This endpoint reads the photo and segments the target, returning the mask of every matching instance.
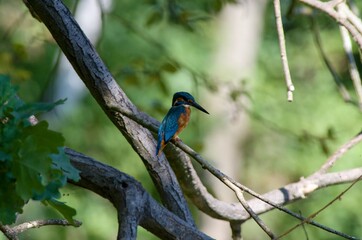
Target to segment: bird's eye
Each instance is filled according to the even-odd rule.
[[[191,103],[193,102],[192,99],[189,99],[188,102]]]

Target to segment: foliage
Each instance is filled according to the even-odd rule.
[[[0,204],[0,221],[4,224],[10,224],[15,222],[17,214],[22,212],[23,207],[30,199],[41,201],[45,204],[49,204],[60,212],[64,217],[70,221],[75,214],[75,210],[56,200],[60,195],[59,189],[67,184],[67,179],[71,179],[75,181],[79,180],[79,174],[78,170],[71,166],[69,159],[64,152],[64,139],[61,134],[48,129],[48,123],[45,121],[41,121],[35,125],[30,124],[29,118],[33,115],[48,111],[60,104],[64,103],[64,99],[54,103],[39,103],[27,104],[22,102],[16,95],[16,88],[10,85],[10,80],[8,76],[0,75],[0,137],[1,141],[0,146],[0,160],[1,166],[0,177],[1,181]]]

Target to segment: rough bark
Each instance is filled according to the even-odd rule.
[[[136,239],[137,229],[138,224],[162,239],[211,239],[210,237],[199,231],[187,222],[183,220],[162,206],[148,194],[139,182],[130,176],[118,170],[75,151],[67,148],[65,153],[70,157],[72,165],[76,167],[80,172],[81,180],[78,182],[71,182],[76,185],[94,192],[107,199],[114,205],[118,212],[119,229],[118,234],[118,239]]]
[[[122,133],[141,158],[148,170],[165,206],[180,217],[194,226],[194,222],[176,178],[164,156],[157,158],[155,155],[155,140],[149,130],[141,126],[130,119],[113,110],[116,108],[121,108],[130,113],[139,114],[137,109],[128,98],[113,78],[111,74],[67,8],[60,0],[27,0],[27,5],[31,7],[31,11],[45,24],[56,41],[80,77],[109,118]]]

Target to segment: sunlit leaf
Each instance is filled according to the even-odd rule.
[[[76,210],[70,207],[64,203],[56,200],[54,199],[50,199],[42,202],[46,205],[48,204],[58,211],[69,223],[74,225],[74,220],[73,218],[76,214]]]

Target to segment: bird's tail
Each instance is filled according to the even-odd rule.
[[[163,149],[164,149],[165,145],[165,143],[163,139],[162,141],[158,141],[158,143],[156,149],[156,156],[159,156]]]

